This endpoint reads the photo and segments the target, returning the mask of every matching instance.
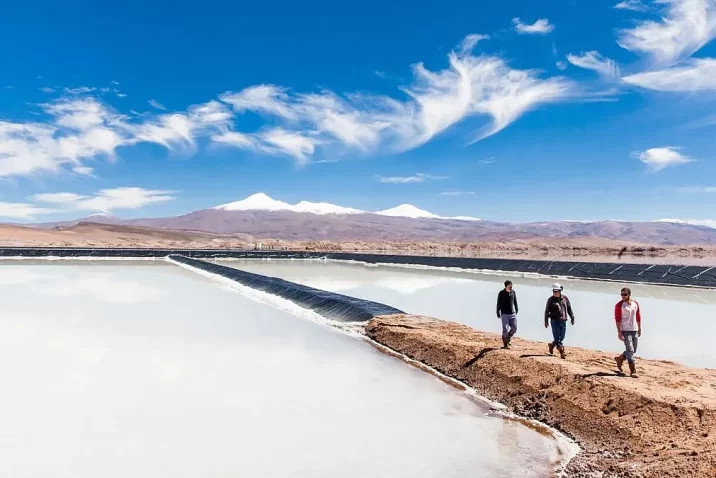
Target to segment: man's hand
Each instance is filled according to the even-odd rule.
[[[642,333],[641,327],[639,327],[637,334],[638,337],[641,337]]]
[[[618,333],[618,337],[620,341],[623,341],[624,339],[623,333],[620,330]]]
[[[545,328],[548,328],[549,325],[547,320],[546,322],[545,320],[544,324]]]
[[[573,325],[575,324],[574,318],[572,318],[570,322],[572,326]]]

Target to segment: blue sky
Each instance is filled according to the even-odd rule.
[[[17,3],[5,8],[0,23],[0,221],[45,221],[106,211],[121,217],[174,215],[237,200],[260,190],[281,201],[323,201],[374,211],[407,202],[444,216],[467,215],[507,221],[680,218],[690,220],[716,221],[716,22],[716,0],[604,0],[395,2],[364,1],[351,6],[342,2],[141,2],[132,0],[111,6],[86,1]]]

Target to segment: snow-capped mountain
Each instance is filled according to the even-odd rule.
[[[323,202],[316,202],[302,201],[294,205],[274,199],[264,193],[256,193],[242,200],[214,207],[213,209],[228,211],[287,211],[303,213],[309,213],[322,215],[327,214],[359,214],[365,212],[357,209],[349,208]]]
[[[397,217],[420,218],[426,218],[439,219],[442,217],[408,204],[401,204],[401,205],[388,209],[376,212],[375,214],[384,216]]]
[[[242,200],[217,206],[212,209],[227,211],[285,211],[323,215],[330,214],[369,214],[370,212],[323,202],[302,201],[296,204],[292,204],[274,199],[264,193],[256,193]],[[403,217],[417,219],[436,219],[470,221],[479,221],[481,219],[467,216],[443,217],[421,209],[410,204],[402,204],[395,207],[372,213],[378,215],[392,217]]]
[[[687,220],[666,218],[652,221],[652,222],[656,222],[677,224],[697,226],[707,227],[711,228],[716,229],[716,220]]]

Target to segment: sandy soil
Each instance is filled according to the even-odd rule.
[[[0,247],[17,247],[21,246],[32,247],[101,247],[134,248],[243,248],[249,247],[249,243],[239,238],[218,236],[188,231],[175,231],[133,226],[82,223],[78,225],[58,230],[54,229],[40,229],[9,225],[0,225]]]
[[[567,347],[567,360],[548,355],[546,344],[514,338],[512,350],[502,350],[499,335],[480,332],[460,324],[424,317],[398,315],[374,318],[367,326],[367,334],[377,342],[469,385],[485,396],[503,403],[511,410],[525,417],[535,419],[564,432],[578,441],[584,450],[568,464],[567,475],[571,477],[716,477],[716,370],[693,369],[671,362],[638,359],[638,379],[618,374],[613,358],[617,354]],[[615,352],[621,351],[615,336]]]

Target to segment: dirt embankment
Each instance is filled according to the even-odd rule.
[[[465,383],[487,397],[504,403],[511,410],[525,417],[536,419],[566,433],[578,441],[584,451],[568,464],[567,475],[571,477],[716,477],[716,370],[693,369],[671,362],[638,359],[638,379],[617,374],[612,354],[568,347],[566,361],[547,354],[546,344],[514,338],[512,350],[501,350],[501,340],[497,335],[480,332],[463,325],[419,316],[395,315],[374,318],[367,326],[367,334],[377,342]]]

